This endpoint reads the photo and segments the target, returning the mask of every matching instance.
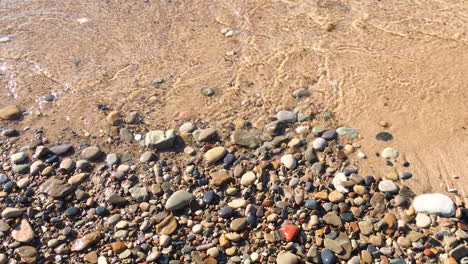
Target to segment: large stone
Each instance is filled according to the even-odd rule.
[[[36,261],[38,257],[38,253],[36,249],[34,247],[30,246],[23,246],[16,249],[15,248],[15,252],[24,262],[29,263],[36,263]]]
[[[45,193],[51,196],[56,199],[59,199],[64,197],[73,192],[73,186],[69,184],[64,181],[61,180],[56,178],[50,178],[40,185],[39,190],[38,188],[39,192]]]
[[[100,238],[100,236],[99,232],[91,232],[75,240],[71,246],[71,250],[77,252],[77,251],[81,251],[86,249],[90,246],[97,242]]]
[[[454,216],[456,208],[454,202],[448,196],[437,193],[432,194],[426,194],[420,195],[415,198],[413,202],[413,206],[416,211],[431,214],[435,214],[447,217]]]
[[[7,120],[16,120],[20,118],[21,117],[21,113],[20,109],[16,106],[12,105],[10,105],[0,109],[0,119]]]
[[[260,141],[256,136],[244,130],[237,130],[239,131],[234,131],[231,135],[231,142],[234,144],[244,146],[250,148],[255,148],[259,146],[261,142]]]
[[[162,150],[171,148],[173,146],[175,139],[176,135],[174,130],[172,129],[166,131],[156,130],[150,131],[146,134],[145,139],[145,144],[146,146]]]
[[[11,234],[14,239],[19,242],[23,242],[26,243],[31,241],[34,237],[34,233],[32,228],[28,221],[25,219],[23,219],[20,224],[17,225],[14,229]]]
[[[169,210],[178,210],[183,208],[187,206],[191,200],[195,198],[193,194],[183,190],[180,190],[175,192],[170,196],[165,205],[165,208]]]

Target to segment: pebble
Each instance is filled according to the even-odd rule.
[[[195,198],[193,194],[183,190],[180,190],[175,192],[170,196],[165,205],[165,208],[172,211],[181,209],[187,206],[191,200]]]
[[[2,218],[6,219],[15,218],[19,217],[23,215],[23,210],[16,208],[14,208],[8,207],[4,209],[1,214]]]
[[[221,159],[226,155],[227,151],[224,147],[216,147],[209,150],[205,153],[204,157],[207,163],[213,163]]]
[[[21,112],[19,108],[17,106],[13,105],[9,105],[0,109],[0,119],[5,120],[16,120],[20,118],[21,116]]]
[[[176,135],[174,129],[170,129],[166,131],[158,130],[153,130],[146,133],[145,138],[145,145],[149,147],[154,148],[159,150],[163,150],[167,149],[172,148],[175,140]]]
[[[338,127],[336,130],[337,133],[339,137],[349,137],[353,139],[354,139],[358,138],[359,134],[357,130],[353,128],[347,127]]]
[[[252,185],[256,179],[256,176],[254,172],[250,171],[242,175],[240,182],[242,186],[247,186],[245,187]]]
[[[378,187],[381,192],[388,192],[393,193],[397,192],[399,188],[398,187],[393,181],[388,180],[384,180],[379,183]]]
[[[456,208],[454,202],[447,196],[442,194],[436,193],[431,194],[423,194],[416,197],[413,202],[413,206],[416,211],[431,214],[436,214],[448,217],[453,216],[455,213]]]
[[[321,253],[321,259],[323,264],[335,264],[337,260],[336,256],[335,255],[332,251],[328,249],[324,249]]]
[[[22,220],[14,229],[11,234],[12,236],[16,241],[26,243],[31,241],[34,237],[34,232],[31,226],[27,220],[26,219],[22,219]]]
[[[283,253],[279,253],[277,258],[276,261],[277,264],[295,264],[299,263],[299,259],[295,254],[288,252],[281,252]]]
[[[280,160],[283,165],[287,168],[291,170],[296,168],[297,164],[297,162],[293,155],[290,154],[282,156]]]
[[[90,246],[95,243],[99,240],[100,236],[99,232],[91,232],[77,239],[72,243],[71,247],[71,251],[81,251],[86,249]]]
[[[82,158],[89,161],[94,161],[98,159],[102,153],[101,153],[100,149],[96,146],[92,146],[85,148],[81,153],[81,158]]]
[[[388,147],[384,149],[381,154],[381,157],[385,159],[394,159],[398,157],[399,155],[398,151],[396,149],[389,147]]]
[[[421,228],[426,228],[430,226],[432,222],[431,218],[425,214],[421,213],[418,213],[416,216],[415,221],[416,219],[416,225]]]
[[[321,138],[316,138],[315,140],[314,138],[313,144],[313,148],[316,150],[322,151],[328,146],[328,142],[325,139]]]
[[[36,263],[37,259],[39,255],[37,251],[34,247],[30,246],[23,246],[15,249],[15,253],[25,262],[29,264],[30,263]]]
[[[279,111],[276,115],[277,120],[280,122],[293,123],[297,122],[297,114],[293,112],[289,111],[281,110],[283,111]]]
[[[292,96],[297,99],[300,99],[301,98],[310,96],[310,92],[307,89],[303,88],[299,88],[301,89],[297,89],[293,91]]]
[[[376,135],[376,139],[382,141],[389,141],[393,140],[393,136],[390,133],[386,132],[381,132]]]
[[[237,130],[239,131],[234,131],[231,135],[231,143],[237,145],[239,145],[250,148],[255,148],[259,146],[261,142],[256,136],[244,130]]]

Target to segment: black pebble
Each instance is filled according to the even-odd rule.
[[[381,132],[376,135],[376,139],[382,141],[389,141],[393,140],[393,136],[390,133],[386,132]]]

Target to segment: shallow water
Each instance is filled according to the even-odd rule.
[[[370,158],[362,162],[368,173],[381,176],[393,170],[373,154],[388,146],[393,146],[406,156],[411,165],[408,169],[398,167],[398,171],[411,170],[415,176],[408,182],[423,191],[446,191],[447,187],[468,191],[466,175],[468,168],[468,103],[468,4],[463,1],[244,1],[97,1],[92,2],[43,0],[13,1],[0,1],[0,35],[8,36],[8,41],[0,43],[0,104],[15,103],[30,113],[20,125],[34,129],[43,127],[50,138],[67,136],[69,132],[99,134],[100,129],[108,130],[98,104],[125,111],[141,110],[149,127],[172,127],[180,122],[180,114],[223,124],[238,118],[250,119],[257,128],[267,121],[261,118],[281,109],[291,109],[307,112],[329,110],[335,113],[337,123],[357,128],[361,133],[363,150]],[[376,141],[375,135],[384,130],[377,123],[383,120],[392,124],[388,130],[396,139],[389,142]],[[297,88],[307,88],[311,93],[310,97],[296,101],[291,95]],[[199,91],[205,87],[216,88],[216,96],[205,98]],[[164,78],[165,82],[158,89],[150,84],[154,78]],[[42,97],[53,93],[58,99],[47,104]],[[220,33],[223,29],[233,30],[230,38]],[[45,116],[36,116],[38,110]]]

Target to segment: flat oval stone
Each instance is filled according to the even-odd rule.
[[[204,157],[208,164],[209,163],[213,163],[221,159],[226,155],[227,151],[224,147],[216,147],[209,150],[205,153]]]
[[[100,237],[100,236],[99,232],[91,232],[75,240],[72,245],[71,248],[72,251],[81,251],[87,248],[98,241]]]
[[[99,158],[102,153],[101,153],[100,149],[96,146],[92,146],[85,148],[81,153],[81,158],[82,158],[89,161],[93,161]]]
[[[454,202],[448,196],[438,193],[434,193],[432,194],[424,194],[418,196],[414,199],[413,204],[414,209],[418,212],[422,212],[430,214],[436,214],[447,217],[454,216],[456,208]]]
[[[70,144],[62,144],[60,145],[55,145],[49,148],[50,149],[48,150],[57,155],[61,155],[65,154],[71,150],[72,150],[73,146]]]
[[[16,241],[26,243],[31,241],[34,237],[34,233],[32,228],[28,221],[25,219],[23,219],[20,224],[17,225],[14,229],[11,234],[12,236]]]
[[[211,204],[212,203],[214,199],[215,193],[213,190],[210,190],[206,192],[203,197],[203,202],[207,204]]]
[[[195,198],[193,194],[183,190],[180,190],[175,192],[170,196],[165,205],[165,208],[169,210],[178,210],[183,208],[187,206],[191,200]]]
[[[394,193],[398,191],[398,186],[392,181],[388,180],[384,180],[379,183],[378,187],[381,192],[387,192]]]
[[[389,141],[393,139],[393,137],[390,133],[386,132],[381,132],[376,135],[376,139],[382,141]]]
[[[337,133],[335,130],[327,130],[323,132],[321,136],[323,138],[326,140],[332,140],[336,138],[338,134]]]

